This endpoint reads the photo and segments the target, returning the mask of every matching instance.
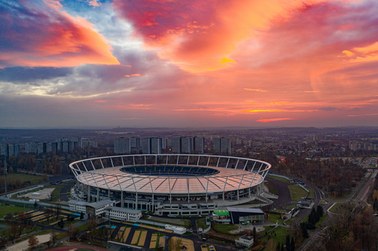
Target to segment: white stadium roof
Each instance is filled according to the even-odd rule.
[[[262,183],[271,166],[269,163],[259,160],[226,156],[182,154],[160,154],[156,155],[129,155],[95,158],[73,162],[70,166],[78,181],[86,185],[116,191],[123,191],[132,193],[175,194],[207,194],[239,190],[249,188]],[[143,166],[143,167],[154,166],[183,166],[215,170],[213,174],[192,176],[178,175],[160,173],[154,175],[150,175],[146,173],[134,173],[121,171],[122,167]],[[136,158],[144,158],[144,163],[136,163]],[[166,158],[166,163],[160,163],[157,158]],[[172,164],[169,159],[175,158],[177,156],[177,162]],[[152,158],[157,160],[149,164],[147,158]],[[126,158],[132,159],[132,164],[126,164]],[[117,158],[121,158],[122,164],[115,163]],[[100,160],[101,164],[95,167],[94,162]],[[109,167],[102,163],[111,163]],[[222,161],[227,164],[221,165]]]

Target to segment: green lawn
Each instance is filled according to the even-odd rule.
[[[51,201],[53,201],[54,202],[59,200],[60,199],[60,195],[61,191],[64,186],[65,185],[60,184],[60,185],[49,186],[48,188],[55,188],[51,194]]]
[[[230,231],[238,229],[238,226],[237,225],[229,224],[221,224],[213,223],[213,228],[216,232],[225,234],[229,234]]]
[[[43,183],[47,181],[47,176],[35,175],[27,174],[15,173],[11,173],[6,176],[8,186],[8,191],[11,191],[23,188],[28,186],[35,185]],[[1,175],[0,178],[0,184],[4,184],[5,175]],[[1,190],[4,188],[0,189]]]
[[[338,202],[329,210],[331,213],[340,213],[340,212],[345,205],[344,204],[346,203],[342,203]]]
[[[277,195],[279,194],[279,192],[276,187],[272,186],[270,182],[268,181],[266,184],[266,185],[268,188],[270,193]]]
[[[47,177],[45,176],[28,174],[16,173],[11,173],[7,175],[7,181],[10,183],[19,182],[21,183],[30,181],[33,184],[38,184],[42,182],[47,180]],[[3,182],[4,179],[4,176],[2,175],[0,178]]]
[[[279,243],[285,243],[286,239],[286,235],[288,234],[288,229],[283,227],[277,227],[275,228],[271,227],[267,227],[266,230],[267,235],[263,237],[267,239],[265,240],[270,243],[269,247],[264,250],[271,250],[272,246],[274,251],[276,247]],[[273,244],[272,242],[273,240]]]
[[[181,226],[187,227],[187,228],[191,226],[191,223],[189,219],[171,218],[163,218],[151,216],[151,217],[147,219],[149,220],[157,222],[164,223]]]
[[[315,193],[313,189],[309,189],[309,192],[308,197],[311,198],[315,198]]]
[[[316,224],[316,226],[317,228],[322,225],[326,218],[327,218],[327,214],[324,214],[319,220]]]
[[[278,214],[269,213],[268,216],[268,220],[273,223],[275,223],[280,220],[281,220],[281,216],[282,215]]]
[[[270,175],[268,175],[268,177],[273,179],[281,181],[281,182],[289,184],[290,182],[291,181],[287,179],[282,177]]]
[[[2,218],[9,213],[13,213],[12,214],[21,212],[29,210],[29,208],[26,208],[18,206],[12,205],[0,204],[0,218]]]
[[[197,229],[198,228],[206,229],[207,227],[206,222],[206,218],[200,218],[196,220]]]
[[[303,188],[299,186],[294,184],[290,184],[289,186],[288,184],[288,188],[290,192],[290,194],[292,201],[297,201],[301,199],[302,198],[307,196],[308,192],[303,189]]]

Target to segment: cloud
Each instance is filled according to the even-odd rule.
[[[88,4],[93,7],[97,7],[101,6],[101,2],[97,0],[90,0]]]
[[[65,12],[58,1],[40,1],[33,1],[5,2],[0,3],[0,67],[19,66],[44,67],[67,67],[76,66],[84,64],[119,64],[118,60],[112,55],[111,48],[106,41],[104,37],[95,31],[90,23],[84,19],[79,17],[74,17]]]
[[[260,119],[256,120],[257,122],[264,123],[268,123],[277,122],[286,121],[295,120],[292,118],[268,118],[264,119]]]
[[[127,78],[138,77],[144,76],[142,74],[138,73],[131,73],[133,74],[129,74],[123,75]]]
[[[30,43],[19,44],[16,36],[5,40],[9,33],[1,33],[0,56],[17,51],[24,54],[13,61],[28,60],[37,66],[8,67],[10,61],[1,61],[4,68],[0,70],[0,105],[3,117],[0,126],[24,125],[75,126],[95,125],[104,126],[280,126],[288,125],[303,126],[374,125],[378,123],[377,109],[378,105],[378,62],[374,59],[378,37],[377,1],[346,1],[309,2],[289,1],[288,7],[275,0],[259,1],[163,1],[101,1],[101,8],[88,7],[88,0],[77,1],[62,1],[63,7],[57,2],[46,2],[26,1],[12,4],[0,2],[0,7],[7,10],[6,16],[1,15],[0,20],[6,20],[8,16],[17,21],[9,34],[25,34]],[[119,65],[85,64],[95,62],[86,56],[100,53],[96,49],[90,49],[83,39],[70,41],[70,36],[57,37],[81,23],[80,19],[102,35],[105,42],[109,51],[120,61]],[[52,47],[62,58],[54,62],[65,64],[77,53],[85,65],[66,67],[41,67],[40,61],[55,60],[50,54],[30,54],[47,39],[60,46]],[[26,25],[26,19],[31,26],[37,23],[41,28],[32,32],[18,28]],[[61,33],[49,32],[49,25],[64,24]],[[81,43],[76,52],[72,48]],[[59,39],[66,40],[61,47]],[[57,120],[50,119],[58,114]]]
[[[365,62],[378,61],[378,42],[374,42],[374,43],[368,45],[364,47],[359,47],[348,50],[344,50],[343,53],[347,58],[349,60],[352,62]]]
[[[72,68],[63,68],[41,67],[37,67],[33,68],[29,67],[10,67],[8,68],[0,69],[0,81],[7,81],[16,83],[35,82],[35,81],[49,79],[59,77],[67,76],[72,72]]]
[[[246,91],[253,92],[258,92],[263,93],[268,91],[263,89],[248,88],[242,88]]]
[[[275,19],[279,18],[283,19],[288,18],[293,10],[303,6],[303,1],[296,0],[286,1],[273,0],[259,1],[233,1],[211,0],[207,1],[195,0],[168,0],[164,1],[146,0],[114,0],[114,7],[120,14],[134,25],[136,31],[144,40],[147,44],[157,49],[160,56],[171,61],[190,72],[201,72],[222,69],[238,61],[230,57],[241,42],[255,36],[263,30],[267,30]],[[305,1],[310,4],[319,1]]]

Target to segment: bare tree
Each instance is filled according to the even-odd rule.
[[[31,249],[35,248],[38,244],[39,243],[38,238],[34,235],[32,236],[28,239],[29,248]]]

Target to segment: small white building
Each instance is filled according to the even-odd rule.
[[[142,214],[140,210],[134,210],[125,208],[117,207],[111,207],[107,210],[106,211],[106,216],[111,217],[109,218],[123,221],[131,221],[135,222],[139,220],[142,216]]]
[[[69,206],[71,211],[80,212],[98,216],[104,214],[107,208],[111,207],[114,205],[115,201],[107,200],[103,200],[96,202],[91,202],[93,203],[82,201],[74,200],[70,200],[69,202]]]
[[[235,240],[235,245],[238,247],[244,247],[249,248],[253,246],[254,242],[254,240],[252,236],[241,236],[240,238]]]
[[[178,226],[175,226],[167,224],[165,225],[165,229],[170,230],[171,230],[175,233],[178,234],[182,234],[186,233],[186,228]]]
[[[82,201],[71,200],[69,201],[70,211],[81,212],[91,215],[109,217],[112,219],[124,221],[138,221],[142,216],[141,210],[135,210],[124,208],[114,206],[115,201],[108,200],[104,200],[96,202],[91,203]]]

